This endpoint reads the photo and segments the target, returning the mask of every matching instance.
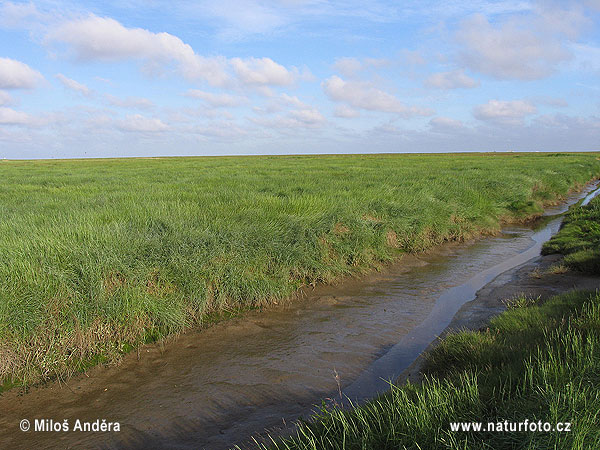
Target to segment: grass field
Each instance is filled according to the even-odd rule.
[[[0,161],[0,378],[10,383],[28,383],[72,373],[96,362],[114,358],[137,345],[217,318],[224,312],[254,307],[289,296],[300,287],[370,270],[405,252],[418,252],[447,240],[459,240],[498,229],[502,221],[520,220],[540,212],[542,204],[552,202],[600,174],[599,154],[449,154],[445,155],[408,155],[190,158],[50,161]]]
[[[549,241],[545,244],[542,250],[544,254],[560,253],[566,256],[562,261],[561,265],[574,270],[596,274],[600,274],[600,196],[596,196],[587,206],[579,206],[571,209],[565,217],[560,231]]]
[[[393,386],[390,392],[360,407],[348,410],[323,408],[313,423],[301,423],[295,436],[278,440],[268,447],[272,450],[398,450],[407,449],[482,450],[486,449],[571,450],[585,450],[600,447],[600,293],[573,292],[552,298],[541,306],[531,299],[522,298],[515,300],[509,310],[492,320],[486,332],[462,332],[448,336],[429,356],[426,362],[426,377],[421,385]],[[528,430],[503,432],[485,431],[452,431],[450,422],[491,424],[495,426],[506,421],[517,423],[548,423],[553,426],[559,423],[571,423],[570,432],[544,432]]]

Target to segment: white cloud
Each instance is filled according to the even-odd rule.
[[[93,92],[85,85],[67,77],[60,73],[55,76],[63,85],[66,88],[73,91],[81,94],[85,96],[90,96]]]
[[[311,107],[304,102],[300,100],[297,96],[291,96],[285,93],[281,93],[279,97],[281,103],[295,107],[301,109],[310,109]]]
[[[19,61],[8,58],[0,58],[0,89],[30,89],[35,87],[38,83],[44,79],[40,73],[32,69],[26,64]]]
[[[530,97],[530,101],[535,105],[542,105],[554,107],[568,107],[568,102],[564,99],[550,96],[541,95],[537,96]]]
[[[105,94],[105,98],[108,103],[114,106],[125,108],[150,109],[154,107],[153,102],[146,98],[141,97],[137,97],[129,96],[131,97],[121,98],[117,97],[110,94]]]
[[[357,76],[358,72],[364,71],[370,69],[375,69],[385,67],[390,65],[393,63],[389,59],[381,58],[364,58],[360,60],[353,57],[342,57],[336,59],[334,63],[333,68],[342,75],[348,78],[353,78]]]
[[[432,131],[445,133],[446,132],[451,132],[463,129],[464,127],[463,123],[459,120],[457,120],[450,118],[439,116],[431,119],[429,123]]]
[[[535,3],[534,11],[537,15],[537,25],[542,29],[550,33],[557,34],[562,34],[571,40],[574,40],[580,35],[582,31],[594,24],[585,14],[583,6],[575,2],[570,2],[565,5],[552,1],[539,1]],[[566,6],[566,8],[560,7],[561,6]]]
[[[322,86],[327,96],[333,101],[346,103],[352,107],[373,111],[377,111],[395,113],[406,117],[420,115],[429,115],[433,112],[428,109],[404,105],[401,101],[391,94],[377,88],[371,82],[353,81],[345,81],[337,76],[333,76],[323,82]]]
[[[525,116],[537,113],[536,107],[528,101],[518,100],[509,101],[491,100],[484,104],[474,108],[473,113],[474,117],[480,120],[485,121],[494,122],[500,124],[507,124],[512,125],[522,123]]]
[[[127,28],[113,19],[91,15],[87,18],[66,22],[48,34],[47,40],[69,44],[74,52],[76,58],[82,61],[106,61],[111,62],[132,59],[138,59],[144,62],[146,71],[162,70],[170,63],[174,64],[179,72],[188,79],[202,79],[213,85],[219,86],[226,84],[229,78],[225,70],[226,60],[222,57],[204,57],[196,54],[191,46],[185,43],[177,37],[165,32],[155,33],[139,28]]]
[[[196,89],[190,89],[184,94],[188,97],[195,98],[202,100],[208,104],[213,107],[235,107],[247,102],[247,98],[223,93],[217,94]]]
[[[253,107],[254,111],[261,114],[271,114],[287,110],[291,107],[297,110],[313,109],[313,107],[302,101],[296,96],[292,96],[286,93],[280,93],[278,96],[271,95],[264,107],[258,106]]]
[[[600,133],[600,118],[596,116],[586,117],[575,117],[562,114],[556,114],[552,115],[541,115],[534,119],[534,124],[545,130],[569,130],[575,137],[577,132],[581,134],[592,132]],[[590,148],[590,150],[597,150],[594,148]]]
[[[273,129],[287,129],[310,128],[320,128],[326,121],[325,117],[315,108],[306,107],[308,108],[293,110],[285,115],[280,115],[268,117],[258,117],[250,118],[250,121],[262,126]]]
[[[241,127],[233,121],[213,121],[200,126],[195,125],[187,130],[191,133],[200,135],[206,138],[213,138],[218,140],[231,141],[235,141],[241,138],[247,137],[249,133],[248,130]]]
[[[235,74],[239,83],[244,86],[251,86],[267,95],[271,95],[268,86],[285,86],[293,84],[296,79],[311,79],[312,75],[306,67],[301,72],[297,69],[290,70],[269,58],[233,58],[229,60],[223,56],[212,56],[208,57],[197,54],[191,46],[175,36],[166,32],[156,33],[140,28],[128,28],[112,18],[91,15],[85,18],[69,21],[53,29],[46,37],[47,41],[67,44],[75,58],[80,61],[92,61],[115,62],[129,60],[139,60],[142,64],[142,68],[148,75],[159,74],[174,70],[190,81],[203,80],[214,86],[222,87],[231,86],[235,80],[231,73]]]
[[[477,13],[462,23],[457,35],[458,39],[465,47],[462,57],[463,62],[471,69],[499,79],[513,79],[530,80],[543,78],[551,74],[555,69],[558,63],[568,60],[571,56],[560,40],[549,34],[540,32],[528,22],[524,25],[515,20],[511,20],[497,25],[492,25],[485,16]]]
[[[355,118],[360,116],[360,112],[357,110],[346,105],[339,105],[335,108],[334,113],[335,117],[343,118]]]
[[[350,57],[344,57],[336,59],[333,68],[344,76],[348,77],[352,77],[363,68],[362,64],[358,59]]]
[[[131,115],[117,122],[117,128],[123,131],[130,132],[151,132],[149,133],[166,131],[169,127],[158,118],[149,118],[136,113],[135,115]]]
[[[596,10],[600,10],[600,0],[586,0],[585,3],[588,7]]]
[[[13,109],[5,107],[0,107],[0,124],[21,125],[27,124],[31,123],[31,116],[23,112],[13,110]]]
[[[455,71],[442,72],[433,74],[424,81],[425,86],[433,88],[444,89],[473,88],[480,85],[479,81],[472,78],[465,74],[464,70],[453,70]]]
[[[270,85],[285,86],[292,84],[295,78],[294,74],[284,67],[271,59],[265,57],[263,58],[245,58],[247,59],[235,58],[231,59],[231,64],[235,73],[243,84],[255,86],[268,86]]]
[[[319,125],[325,122],[324,117],[317,109],[314,108],[310,109],[305,109],[292,111],[289,116],[297,120],[302,123],[306,124],[308,126],[315,125]]]
[[[19,28],[34,20],[39,19],[41,15],[33,3],[15,3],[8,1],[3,1],[0,5],[0,25],[7,28]]]

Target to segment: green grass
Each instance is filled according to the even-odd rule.
[[[585,206],[575,206],[569,211],[564,220],[560,231],[549,241],[543,247],[542,254],[560,253],[566,255],[561,264],[570,269],[596,274],[600,274],[600,196],[596,196]]]
[[[449,154],[445,155],[388,155],[186,158],[49,161],[0,161],[0,380],[29,383],[72,373],[98,361],[109,361],[140,344],[247,309],[285,298],[301,287],[375,269],[403,252],[418,252],[448,240],[459,240],[498,230],[503,221],[523,220],[540,212],[542,204],[556,200],[600,174],[598,154]]]
[[[541,306],[527,299],[516,302],[513,307],[493,320],[486,332],[462,332],[450,335],[429,355],[425,369],[427,374],[421,385],[392,386],[391,391],[364,405],[353,409],[325,408],[310,422],[301,422],[294,436],[277,440],[266,448],[281,450],[353,450],[446,449],[450,450],[501,449],[600,449],[600,293],[573,292],[552,298]],[[451,431],[450,422],[479,422],[495,424],[506,421],[513,422],[572,423],[571,432],[531,432]]]

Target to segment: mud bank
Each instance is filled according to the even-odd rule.
[[[440,340],[450,333],[462,330],[480,330],[485,328],[490,319],[506,310],[506,301],[521,295],[544,300],[558,294],[573,290],[595,290],[600,289],[600,277],[572,271],[561,273],[553,273],[548,270],[553,266],[559,264],[563,257],[559,255],[548,255],[539,257],[502,274],[479,291],[475,299],[463,305],[454,317],[449,325],[436,341],[432,342],[425,351],[399,376],[398,383],[403,383],[407,381],[416,382],[421,380],[421,368],[428,351],[435,347]]]

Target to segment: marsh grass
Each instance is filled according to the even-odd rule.
[[[549,241],[545,243],[542,250],[543,254],[559,253],[565,255],[560,265],[567,269],[596,274],[600,274],[600,197],[596,196],[585,206],[575,206],[568,212],[563,221],[560,231]]]
[[[435,245],[497,231],[503,221],[524,220],[541,212],[542,204],[554,202],[600,174],[600,163],[594,154],[457,154],[449,155],[386,155],[190,158],[0,162],[0,379],[10,383],[28,383],[70,374],[101,361],[112,361],[139,345],[252,308],[286,299],[301,287],[330,281],[374,269],[406,252],[420,252]]]
[[[568,273],[570,269],[566,265],[561,262],[561,263],[551,265],[546,271],[546,273],[551,274],[563,274]]]
[[[555,297],[540,305],[539,301],[526,298],[516,299],[509,310],[494,319],[485,332],[466,331],[449,335],[429,356],[425,367],[426,375],[421,385],[392,386],[390,392],[362,406],[346,410],[338,408],[325,408],[311,421],[301,422],[294,436],[283,439],[275,439],[267,446],[260,444],[260,448],[296,450],[441,449],[533,449],[583,449],[600,448],[600,293],[573,292]],[[552,423],[572,422],[571,432],[454,432],[450,430],[450,422],[522,422],[526,420]]]

